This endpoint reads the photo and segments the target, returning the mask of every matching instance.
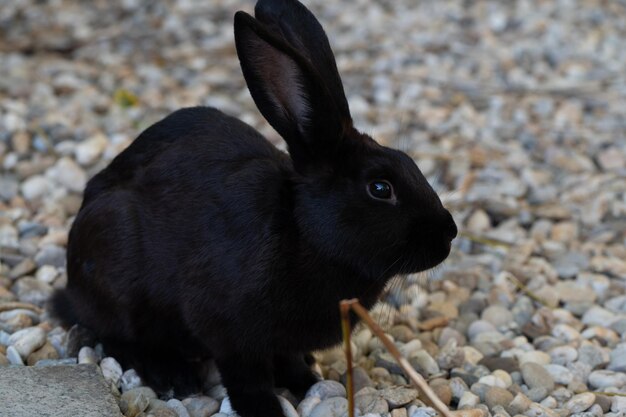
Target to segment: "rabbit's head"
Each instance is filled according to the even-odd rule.
[[[255,7],[255,18],[243,12],[238,12],[235,17],[235,38],[242,69],[253,99],[266,119],[287,142],[295,171],[292,203],[299,235],[315,248],[320,255],[332,260],[348,263],[371,279],[386,279],[398,273],[418,272],[436,266],[448,256],[451,242],[457,232],[454,221],[412,159],[404,153],[380,145],[367,135],[360,133],[354,128],[342,84],[328,40],[318,21],[304,6],[295,0],[260,0]]]

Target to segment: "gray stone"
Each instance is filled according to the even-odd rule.
[[[35,278],[31,277],[23,277],[16,282],[13,288],[17,295],[20,301],[36,305],[43,308],[45,302],[49,299],[54,289],[47,283],[39,281]]]
[[[120,387],[123,392],[127,391],[131,389],[136,388],[142,385],[142,381],[140,377],[134,369],[129,369],[123,373],[120,382]]]
[[[579,252],[567,252],[557,258],[554,262],[554,267],[561,278],[574,278],[578,272],[587,268],[589,264],[589,259],[587,255]]]
[[[60,268],[65,266],[66,258],[66,251],[64,248],[54,245],[47,245],[39,251],[35,257],[35,261],[38,266],[49,265]]]
[[[375,366],[384,368],[388,370],[392,374],[403,375],[404,372],[395,359],[392,355],[386,352],[381,351],[381,352],[375,354]]]
[[[409,358],[409,362],[414,369],[421,374],[427,377],[440,372],[440,369],[437,363],[425,350],[415,352],[413,356]]]
[[[100,364],[104,378],[109,381],[118,388],[123,373],[122,369],[119,363],[113,357],[107,357],[103,358]]]
[[[594,306],[587,310],[584,314],[581,321],[588,326],[602,326],[606,327],[616,320],[616,315],[612,312],[599,306]]]
[[[77,359],[75,358],[63,358],[61,359],[43,359],[38,361],[35,365],[37,367],[45,367],[65,365],[76,365],[77,363]]]
[[[450,327],[445,327],[442,331],[437,342],[439,347],[445,346],[448,342],[448,341],[452,339],[456,341],[457,346],[464,346],[467,342],[466,338],[462,333],[455,329]]]
[[[499,305],[493,305],[486,308],[482,313],[481,319],[486,321],[492,324],[497,328],[505,326],[514,321],[514,317],[510,310]]]
[[[355,396],[355,406],[363,413],[385,413],[389,411],[389,405],[381,395],[380,393],[373,389],[364,389]]]
[[[88,346],[83,346],[78,353],[78,363],[83,364],[98,364],[99,359],[94,349]],[[121,387],[124,388],[124,386]]]
[[[389,405],[391,409],[397,408],[405,405],[409,403],[418,397],[418,392],[416,389],[399,387],[393,388],[387,388],[380,392]]]
[[[319,397],[305,397],[300,403],[297,408],[298,414],[303,417],[309,417],[314,408],[322,401]]]
[[[551,362],[555,364],[561,365],[565,365],[576,360],[578,358],[578,354],[577,350],[573,347],[568,345],[558,346],[550,349],[549,353],[551,358]]]
[[[609,361],[609,355],[606,349],[591,343],[585,343],[579,347],[578,352],[578,361],[583,363],[589,365],[592,369],[605,364]]]
[[[461,396],[458,402],[458,408],[460,409],[465,406],[469,407],[473,407],[477,405],[480,401],[480,398],[476,395],[470,391],[465,391]]]
[[[608,396],[599,394],[597,395],[596,396],[595,405],[599,405],[604,413],[606,413],[610,411],[611,406],[612,402],[612,398]]]
[[[579,413],[584,411],[591,407],[594,403],[596,399],[595,394],[587,392],[585,393],[577,394],[564,404],[564,407],[572,413]]]
[[[366,370],[356,365],[353,369],[353,377],[354,391],[357,392],[366,387],[372,387],[375,385],[371,379]],[[347,374],[342,374],[341,380],[344,385],[347,383]]]
[[[98,369],[96,365],[77,365],[73,366],[37,367],[0,367],[0,400],[3,415],[12,416],[37,416],[60,417],[74,416],[89,417],[120,417],[121,413],[112,394]]]
[[[15,197],[18,191],[18,183],[15,179],[3,176],[0,179],[0,200],[8,201]]]
[[[277,397],[280,403],[284,417],[299,417],[298,413],[294,407],[286,398],[282,396]]]
[[[167,401],[167,406],[171,409],[175,411],[178,416],[179,417],[191,417],[188,411],[179,399],[171,399]]]
[[[492,408],[492,416],[495,417],[511,417],[504,407],[505,406],[497,405]]]
[[[462,347],[458,347],[456,339],[450,339],[445,345],[439,352],[437,356],[437,363],[440,368],[444,370],[448,370],[453,368],[462,366],[465,360],[465,353]]]
[[[346,417],[348,410],[348,402],[346,398],[338,397],[334,397],[324,400],[317,405],[316,405],[310,414],[310,417]]]
[[[9,273],[9,278],[14,279],[21,277],[25,275],[29,274],[35,270],[37,266],[33,260],[29,258],[26,258],[19,263],[13,267]]]
[[[10,364],[15,365],[24,365],[24,362],[20,354],[15,347],[11,346],[9,346],[6,352],[6,356]]]
[[[493,358],[485,357],[479,361],[479,364],[485,366],[491,371],[499,370],[503,370],[509,373],[509,374],[515,372],[519,371],[519,365],[518,360],[514,358],[502,357],[497,357]]]
[[[480,397],[481,401],[485,401],[485,397],[486,393],[491,387],[488,385],[478,382],[477,382],[470,387],[471,391],[472,392]]]
[[[346,390],[344,386],[340,383],[336,381],[328,380],[324,380],[316,383],[310,387],[305,396],[309,397],[313,396],[318,397],[323,400],[327,398],[338,397],[346,397]]]
[[[626,385],[626,373],[620,373],[607,370],[598,370],[590,373],[588,380],[590,385],[596,388],[600,388],[613,387],[620,388]]]
[[[533,402],[528,397],[521,393],[517,393],[515,397],[509,403],[506,407],[507,412],[512,415],[516,415],[524,413],[530,406]]]
[[[449,380],[449,385],[452,393],[452,397],[456,402],[460,399],[465,392],[469,391],[468,385],[460,377],[454,377]]]
[[[550,392],[550,391],[551,390],[546,387],[537,387],[529,389],[526,393],[527,397],[533,402],[539,402],[546,398]]]
[[[23,359],[26,359],[30,354],[44,345],[46,341],[46,334],[44,330],[38,327],[29,327],[13,333],[9,339],[9,343],[14,347]]]
[[[435,417],[439,414],[433,408],[429,407],[417,407],[419,408],[411,409],[411,410],[409,414],[409,417]]]
[[[530,389],[537,388],[544,388],[551,392],[554,388],[554,381],[550,374],[545,370],[543,366],[533,362],[529,362],[522,364],[521,369],[522,375],[524,380],[526,384]]]
[[[9,343],[10,337],[11,335],[5,331],[1,330],[0,331],[0,344],[7,346]],[[0,320],[5,321],[5,319],[0,316]],[[4,313],[0,313],[0,315],[2,314]]]
[[[467,333],[469,339],[473,341],[478,335],[484,333],[489,332],[493,332],[497,331],[496,327],[491,323],[487,321],[483,320],[479,320],[472,323],[469,327]]]
[[[574,378],[574,376],[572,372],[564,366],[555,364],[547,364],[549,365],[544,365],[544,369],[548,372],[556,384],[567,385],[571,383]]]
[[[191,417],[209,417],[216,413],[219,409],[220,405],[216,400],[207,396],[198,396],[184,399],[181,403],[185,406]]]
[[[56,164],[47,171],[47,176],[69,190],[76,192],[82,192],[85,187],[87,179],[85,172],[74,160],[68,157],[63,157],[58,160]]]
[[[618,334],[626,334],[626,318],[622,318],[613,322],[610,326],[610,328]]]
[[[626,372],[626,343],[622,343],[617,346],[610,354],[610,362],[607,367],[607,369],[618,372]]]
[[[551,410],[536,403],[532,403],[529,407],[523,414],[529,417],[561,417],[556,411]]]
[[[514,397],[510,392],[505,389],[498,387],[490,387],[485,394],[485,402],[489,408],[493,409],[496,405],[502,406],[506,406],[512,401]]]
[[[614,398],[613,396],[612,402],[611,411],[615,413],[619,413],[621,414],[617,414],[623,416],[626,410],[626,397],[615,396]]]
[[[29,178],[21,184],[21,192],[26,200],[33,200],[41,197],[52,189],[53,187],[50,181],[46,178],[39,175],[37,175]]]
[[[152,396],[144,390],[138,389],[133,389],[122,393],[120,400],[120,407],[125,417],[134,417],[148,408],[151,399],[156,398],[156,395]]]

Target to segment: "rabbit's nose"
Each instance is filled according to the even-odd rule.
[[[445,236],[448,241],[452,241],[457,235],[458,230],[453,218],[451,214],[447,211],[446,212],[446,216],[444,230]]]

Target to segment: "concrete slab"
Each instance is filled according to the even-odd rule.
[[[14,367],[0,367],[0,417],[121,417],[121,412],[102,375],[96,365],[85,365],[81,364],[41,367],[20,366]]]

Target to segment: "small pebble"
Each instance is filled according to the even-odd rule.
[[[205,396],[194,396],[183,400],[182,403],[185,407],[189,413],[190,417],[209,417],[216,413],[220,409],[220,404],[215,400],[209,397]]]
[[[101,360],[100,365],[104,378],[116,386],[119,386],[120,381],[123,373],[122,369],[119,363],[114,358],[110,357],[106,357]]]
[[[316,383],[307,391],[305,397],[317,397],[323,400],[328,398],[337,397],[346,397],[346,389],[341,383],[334,381],[327,380],[323,380]]]
[[[595,403],[596,398],[595,394],[591,393],[582,393],[574,396],[568,401],[563,406],[572,413],[579,413],[584,411],[591,407]]]

